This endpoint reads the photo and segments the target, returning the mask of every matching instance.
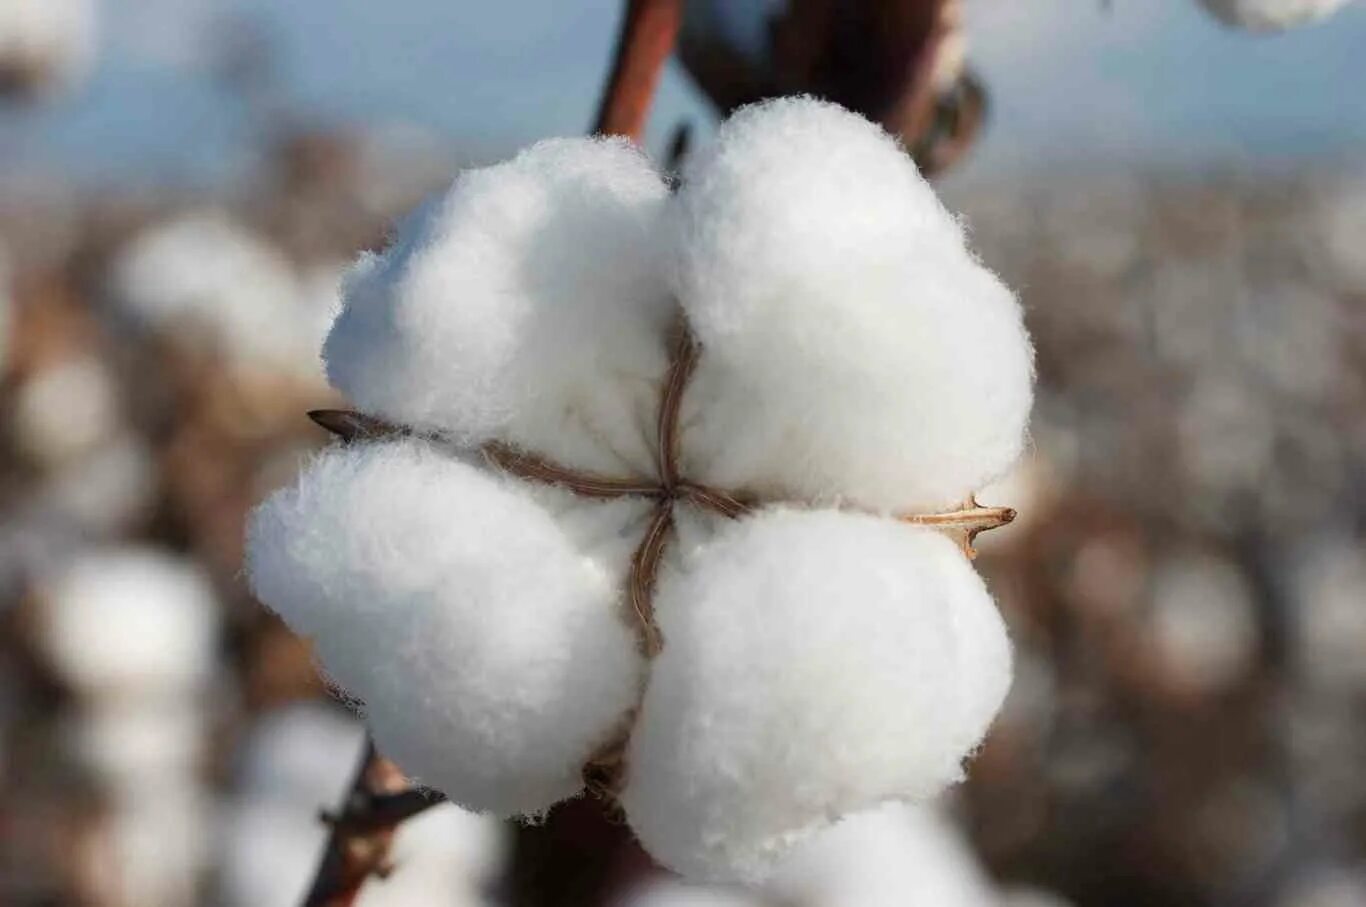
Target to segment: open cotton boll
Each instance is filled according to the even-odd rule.
[[[492,884],[502,851],[501,828],[495,820],[474,815],[450,804],[441,804],[400,825],[391,854],[396,871],[386,877],[369,879],[360,892],[356,907],[429,907],[435,903],[449,907],[474,907],[493,903],[482,892]]]
[[[1243,677],[1252,667],[1258,651],[1259,638],[1253,594],[1238,566],[1222,558],[1187,554],[1168,559],[1159,565],[1153,576],[1149,635],[1161,654],[1165,657],[1177,681],[1198,693],[1210,693],[1226,687]]]
[[[656,879],[630,892],[615,907],[770,907],[756,895],[735,889],[691,885],[674,880]]]
[[[445,196],[430,201],[401,225],[393,245],[380,256],[367,256],[356,265],[343,290],[343,307],[324,349],[329,380],[361,409],[413,425],[444,431],[465,444],[498,439],[523,445],[572,467],[615,472],[648,470],[653,464],[651,441],[658,381],[666,366],[666,330],[675,312],[658,272],[657,220],[668,194],[664,184],[638,149],[621,139],[562,139],[538,143],[509,162],[461,173]]]
[[[632,631],[618,614],[618,579],[581,552],[520,484],[484,473],[423,441],[399,441],[330,448],[313,461],[293,487],[276,493],[252,514],[248,533],[248,570],[255,593],[300,633],[313,638],[321,664],[340,687],[362,702],[378,747],[411,775],[467,807],[504,814],[536,813],[581,789],[580,766],[618,729],[634,702],[641,665]]]
[[[100,781],[104,788],[131,797],[143,795],[173,778],[194,779],[204,757],[209,728],[201,701],[192,696],[172,700],[132,701],[88,705],[70,716],[63,726],[65,748],[74,754],[83,768]]]
[[[665,644],[657,657],[630,745],[622,804],[643,845],[663,864],[685,875],[712,880],[760,881],[788,847],[840,816],[891,800],[924,800],[962,777],[961,761],[979,744],[1009,687],[1010,649],[1003,623],[988,593],[954,542],[926,529],[866,515],[826,511],[768,510],[733,524],[689,558],[685,570],[662,573],[656,596],[656,613]]]
[[[91,551],[57,567],[37,584],[38,611],[36,625],[39,645],[60,675],[86,696],[105,698],[141,698],[197,691],[213,669],[217,639],[217,602],[207,576],[193,563],[158,549],[132,546]]]
[[[94,59],[96,12],[93,0],[12,0],[0,4],[0,98],[7,95],[32,96],[67,88],[82,80]]]
[[[1016,297],[968,252],[960,224],[945,210],[900,145],[877,126],[837,106],[804,98],[787,98],[742,109],[722,126],[713,148],[691,161],[669,217],[676,257],[669,270],[673,287],[704,350],[684,407],[683,459],[686,474],[710,484],[805,500],[847,500],[872,509],[927,509],[955,505],[1007,469],[1020,452],[1032,394],[1032,352]]]
[[[1203,6],[1216,18],[1224,24],[1257,32],[1275,32],[1309,24],[1326,18],[1347,4],[1348,0],[1200,0]]]
[[[961,832],[934,807],[888,804],[843,819],[795,849],[765,889],[777,897],[778,902],[823,907],[998,907],[998,895],[982,864]]]
[[[291,705],[268,712],[255,722],[237,755],[236,789],[245,796],[278,801],[293,801],[316,813],[318,809],[335,805],[350,782],[364,743],[364,732],[361,723],[329,705],[309,702]]]
[[[11,417],[13,435],[17,447],[33,463],[55,468],[86,454],[108,439],[118,426],[121,416],[115,379],[103,362],[94,356],[84,355],[65,358],[29,376],[16,390]]]
[[[306,350],[300,340],[301,310],[307,307],[291,265],[277,249],[219,212],[202,210],[153,226],[141,234],[115,259],[110,276],[112,302],[121,315],[143,330],[178,335],[188,334],[238,364],[317,372],[316,336],[309,338]]]

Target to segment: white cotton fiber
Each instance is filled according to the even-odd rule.
[[[360,722],[330,705],[307,701],[267,712],[255,721],[236,755],[235,788],[245,796],[267,800],[293,800],[312,813],[338,805],[351,781],[364,744],[364,731]]]
[[[109,439],[119,426],[121,415],[115,379],[102,360],[93,355],[78,355],[64,358],[33,373],[17,387],[10,416],[15,445],[30,461],[43,467],[59,467],[85,455]]]
[[[1224,24],[1260,32],[1275,32],[1309,24],[1326,18],[1347,4],[1350,0],[1199,0],[1210,13]]]
[[[486,474],[423,442],[399,441],[332,448],[319,455],[292,488],[276,493],[255,511],[249,525],[248,567],[254,591],[298,632],[313,638],[321,664],[341,688],[362,702],[377,745],[409,774],[471,808],[504,814],[537,813],[580,789],[580,767],[620,726],[635,697],[641,667],[633,633],[621,617],[616,579],[580,551],[519,483]]]
[[[461,174],[446,195],[426,204],[402,224],[392,246],[381,255],[362,258],[343,288],[343,306],[324,348],[329,380],[361,409],[414,425],[444,431],[461,442],[474,444],[495,438],[524,445],[570,466],[622,473],[650,469],[657,383],[667,364],[666,330],[675,313],[658,273],[657,222],[668,191],[643,155],[622,139],[562,139],[538,143],[509,162]]]
[[[655,602],[665,647],[657,657],[628,753],[628,777],[622,800],[629,820],[650,853],[675,871],[705,880],[761,880],[788,847],[840,816],[891,800],[924,800],[961,777],[963,760],[979,744],[1009,687],[1010,648],[1000,614],[954,541],[932,531],[866,515],[774,509],[733,524],[689,558],[685,571],[663,573]]]
[[[103,698],[144,698],[198,691],[214,667],[218,626],[217,603],[207,576],[192,562],[153,548],[128,547],[98,550],[79,556],[54,569],[37,583],[39,609],[36,624],[39,644],[58,673],[84,695]]]
[[[69,87],[84,77],[93,61],[96,44],[96,10],[94,0],[8,0],[0,4],[0,95],[10,92],[25,93],[42,93]]]
[[[1252,590],[1236,563],[1211,555],[1185,554],[1166,559],[1158,565],[1152,577],[1151,604],[1148,632],[1153,645],[1166,660],[1174,680],[1198,693],[1212,693],[1242,679],[1252,668],[1257,657],[1260,639]]]
[[[960,830],[934,807],[889,804],[846,817],[795,849],[778,869],[766,889],[777,897],[778,902],[826,907],[999,907],[998,895],[983,865]]]
[[[769,907],[758,895],[741,889],[692,885],[671,879],[651,879],[651,881],[630,891],[615,907]]]
[[[697,480],[777,497],[850,501],[869,508],[920,510],[955,505],[1007,469],[1020,452],[1032,393],[1032,352],[1015,296],[965,248],[963,232],[898,144],[879,127],[835,105],[793,97],[742,109],[722,126],[714,145],[691,161],[671,212],[672,284],[705,350],[685,406],[684,459],[687,472]]]
[[[322,322],[331,303],[325,293],[319,294],[313,282],[311,292],[304,292],[290,262],[272,245],[218,211],[192,212],[144,230],[115,260],[109,279],[112,303],[120,315],[142,330],[193,337],[238,366],[264,368],[305,376],[317,375]]]

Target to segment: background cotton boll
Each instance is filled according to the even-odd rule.
[[[193,212],[152,227],[140,234],[114,261],[110,278],[113,302],[120,314],[142,329],[176,337],[178,342],[188,337],[235,362],[289,368],[295,366],[301,354],[297,327],[300,287],[290,264],[274,247],[217,211]],[[317,358],[309,351],[305,367],[312,367]]]
[[[152,508],[158,480],[157,467],[152,454],[141,437],[122,431],[87,457],[50,477],[39,489],[34,503],[38,511],[46,513],[51,518],[73,524],[91,536],[124,530],[146,516]]]
[[[839,815],[892,799],[924,799],[961,778],[961,762],[981,739],[1009,687],[1010,647],[996,607],[954,542],[936,533],[879,518],[845,513],[778,510],[734,523],[688,560],[685,570],[663,573],[655,604],[665,646],[657,658],[628,752],[628,777],[622,800],[629,820],[649,852],[671,869],[699,878],[755,880],[763,877],[787,847]]]
[[[217,637],[217,603],[208,579],[195,564],[154,548],[127,547],[93,551],[76,557],[37,583],[38,612],[37,623],[38,642],[60,675],[82,693],[102,698],[137,698],[196,690],[212,668]]]
[[[317,809],[334,805],[351,779],[364,742],[364,732],[360,722],[334,707],[318,703],[300,703],[271,711],[257,719],[237,756],[235,788],[246,795],[269,800],[291,800]]]
[[[0,100],[7,96],[32,96],[70,87],[86,74],[94,58],[96,13],[94,0],[12,0],[0,5]]]
[[[114,378],[102,361],[92,355],[66,357],[31,375],[17,389],[10,416],[16,445],[30,461],[43,466],[56,467],[89,452],[114,432],[120,419],[120,407]]]
[[[357,907],[428,907],[434,903],[450,907],[474,907],[493,904],[483,891],[494,879],[502,853],[500,827],[496,821],[464,811],[450,803],[432,808],[400,826],[394,842],[392,856],[396,871],[386,878],[369,880],[361,892]]]
[[[1279,31],[1319,21],[1329,16],[1347,4],[1348,0],[1199,0],[1212,15],[1225,24],[1259,32]]]
[[[618,614],[617,582],[581,553],[518,483],[481,472],[424,443],[406,441],[327,449],[291,488],[274,495],[252,515],[248,543],[249,573],[256,593],[298,631],[313,638],[323,668],[350,694],[363,702],[378,746],[407,772],[467,807],[506,814],[538,812],[581,789],[580,766],[614,731],[632,705],[641,666],[632,632]]]
[[[1366,664],[1359,656],[1366,646],[1366,558],[1360,538],[1335,533],[1329,536],[1312,538],[1297,555],[1290,574],[1297,626],[1294,635],[1299,655],[1298,666],[1312,684],[1320,688],[1342,692],[1358,692],[1366,688]]]
[[[768,907],[760,897],[734,889],[693,885],[671,880],[654,880],[629,893],[616,907]]]
[[[1020,452],[1031,398],[1032,354],[1015,297],[967,252],[960,225],[942,206],[902,149],[876,126],[841,108],[807,99],[786,99],[744,109],[722,126],[714,147],[691,163],[670,216],[677,257],[670,272],[673,286],[704,348],[694,385],[685,401],[683,454],[687,473],[709,483],[800,499],[847,499],[866,507],[920,509],[953,506],[1006,470]]]
[[[643,155],[623,140],[563,139],[539,143],[507,163],[462,173],[445,196],[429,202],[400,226],[394,245],[381,256],[363,258],[343,289],[344,308],[327,341],[325,355],[330,381],[360,408],[449,433],[471,444],[495,438],[522,444],[571,466],[615,472],[652,467],[649,427],[653,426],[657,381],[666,364],[665,333],[674,311],[658,273],[657,220],[668,191]]]
[[[142,796],[118,804],[106,820],[110,862],[113,868],[113,886],[117,893],[114,903],[163,907],[191,907],[197,903],[198,883],[207,861],[210,830],[208,809],[202,793],[193,787],[162,784],[142,792]]]
[[[268,800],[249,798],[228,808],[221,821],[218,844],[221,860],[219,871],[219,902],[225,907],[296,907],[304,897],[326,841],[328,830],[318,819],[317,810],[310,812],[295,804],[280,804]]]
[[[1159,563],[1152,579],[1149,632],[1159,651],[1166,659],[1176,681],[1200,694],[1214,692],[1239,680],[1255,661],[1259,639],[1252,594],[1238,566],[1215,556],[1187,554]]]
[[[998,907],[998,898],[989,877],[962,833],[934,808],[891,804],[847,817],[795,849],[767,887],[781,902],[826,907],[857,905],[861,907]]]
[[[205,753],[208,728],[202,703],[192,698],[91,704],[70,716],[64,728],[66,740],[82,767],[98,780],[103,788],[126,796],[135,797],[157,788],[166,780],[192,778],[199,769]]]

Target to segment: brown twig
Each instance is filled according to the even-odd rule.
[[[323,816],[332,829],[318,872],[304,902],[305,907],[351,907],[370,875],[385,876],[390,870],[389,855],[394,835],[399,824],[441,801],[440,797],[412,789],[398,767],[378,754],[371,742],[367,741],[360,766],[339,813]]]
[[[682,0],[628,0],[610,74],[593,129],[597,134],[625,136],[638,143],[643,137],[648,115],[664,64],[673,50],[682,18]]]

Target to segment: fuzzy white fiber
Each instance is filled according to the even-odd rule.
[[[580,553],[525,488],[511,481],[494,478],[423,442],[402,441],[328,449],[315,460],[292,488],[276,493],[254,513],[249,527],[248,554],[252,586],[297,632],[313,638],[320,661],[341,688],[363,703],[377,745],[408,772],[466,807],[504,814],[536,813],[581,789],[580,766],[619,727],[634,700],[641,668],[633,634],[619,613],[616,579]]]
[[[1009,689],[1010,648],[1002,621],[982,582],[952,541],[934,532],[876,517],[846,513],[772,510],[734,524],[692,557],[686,572],[662,575],[655,605],[666,646],[657,657],[628,754],[628,778],[621,802],[646,848],[665,865],[690,877],[752,882],[763,878],[789,847],[838,817],[893,800],[924,800],[960,778],[962,761],[979,743]]]
[[[275,247],[218,211],[195,211],[158,224],[141,233],[116,258],[109,278],[112,304],[123,318],[142,330],[193,336],[237,365],[272,369],[302,376],[320,376],[318,349],[331,314],[332,302],[318,287],[327,285],[315,277],[302,282],[287,259]]]
[[[147,698],[198,692],[214,666],[217,637],[217,603],[208,579],[194,563],[153,548],[128,547],[96,550],[73,558],[38,581],[39,613],[37,623],[38,641],[54,668],[76,689],[87,696],[103,698]]]
[[[665,335],[674,310],[658,274],[658,222],[668,191],[645,157],[624,140],[564,139],[539,143],[506,163],[462,173],[447,193],[408,217],[387,253],[361,258],[343,290],[343,309],[323,349],[330,381],[360,408],[448,434],[465,444],[496,438],[518,443],[576,467],[620,472],[650,468],[656,386],[668,359]]]
[[[1200,0],[1203,6],[1215,17],[1224,24],[1258,32],[1275,32],[1305,25],[1325,19],[1347,4],[1351,0]]]
[[[31,87],[44,91],[66,88],[80,80],[89,69],[94,57],[96,32],[96,10],[94,0],[8,0],[0,4],[0,67],[16,72]]]
[[[119,426],[121,411],[115,379],[104,362],[92,354],[65,358],[32,374],[16,390],[11,418],[16,446],[31,461],[43,467],[57,467],[87,454],[109,439]]]
[[[876,510],[923,509],[955,505],[1005,471],[1019,454],[1032,395],[1032,351],[1016,298],[965,246],[963,231],[895,140],[869,121],[834,105],[797,97],[744,108],[722,125],[715,144],[689,162],[670,220],[672,248],[671,284],[705,350],[685,406],[684,470],[699,481],[781,497],[849,501]]]
[[[1253,593],[1237,565],[1217,556],[1192,554],[1170,558],[1158,565],[1152,580],[1152,601],[1149,630],[1153,642],[1166,659],[1176,680],[1197,692],[1208,693],[1227,687],[1243,677],[1253,667],[1260,642]]]

